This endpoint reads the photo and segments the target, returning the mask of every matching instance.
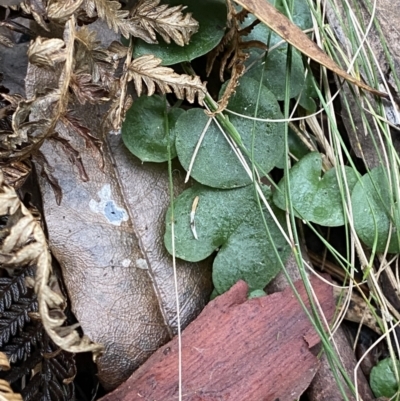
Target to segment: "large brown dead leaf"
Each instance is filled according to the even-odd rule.
[[[90,128],[90,135],[103,142],[103,162],[95,149],[85,147],[85,140],[60,120],[55,128],[59,136],[68,141],[71,147],[79,151],[80,158],[88,178],[86,182],[81,181],[76,167],[67,158],[60,145],[54,141],[46,142],[40,150],[54,170],[52,174],[58,181],[63,193],[61,204],[57,204],[51,185],[43,176],[39,180],[43,201],[44,217],[47,225],[51,250],[60,263],[73,310],[85,333],[92,340],[105,346],[105,353],[97,359],[100,380],[105,388],[112,389],[123,381],[155,351],[175,334],[177,329],[174,278],[171,258],[163,246],[164,216],[169,203],[168,176],[166,165],[147,164],[143,165],[126,151],[120,141],[120,137],[105,138],[105,133],[100,129],[105,107],[88,105],[76,107],[75,117],[84,125]],[[178,288],[183,326],[187,325],[202,309],[207,301],[211,290],[211,273],[205,264],[190,264],[177,260]],[[31,65],[28,70],[27,87],[27,97],[32,96],[38,88],[53,85],[48,76]],[[174,172],[174,183],[176,192],[182,189],[183,175]]]
[[[182,336],[182,364],[183,368],[182,389],[184,400],[193,401],[203,400],[212,401],[223,400],[227,401],[286,400],[296,400],[309,385],[319,365],[319,359],[309,350],[318,344],[320,339],[290,288],[268,296],[247,300],[248,285],[241,280],[227,292],[208,304],[198,318],[185,329]],[[159,350],[122,385],[112,393],[101,399],[103,401],[142,401],[159,400],[168,401],[178,399],[178,377],[176,373],[178,366],[178,344],[176,338]],[[332,317],[335,309],[331,286],[314,277],[310,279],[328,322]],[[294,284],[309,309],[307,297],[303,284],[300,279]]]
[[[308,37],[301,29],[294,24],[285,16],[266,0],[233,0],[237,3],[253,14],[286,41],[304,54],[348,81],[373,94],[383,97],[389,97],[386,93],[380,91],[373,88],[350,75],[342,69],[312,41]]]

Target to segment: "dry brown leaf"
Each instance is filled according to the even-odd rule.
[[[47,119],[37,119],[34,121],[29,121],[29,117],[33,109],[37,107],[44,107],[51,110],[58,98],[56,94],[50,94],[44,99],[33,99],[28,101],[24,100],[20,101],[16,110],[13,115],[12,122],[12,126],[13,130],[1,138],[0,161],[1,164],[8,163],[21,160],[25,158],[36,149],[40,147],[46,137],[52,123]]]
[[[9,370],[10,368],[10,364],[9,360],[7,356],[4,352],[0,352],[0,370]]]
[[[4,35],[0,35],[0,45],[2,45],[8,47],[13,47],[13,43],[9,38]]]
[[[51,2],[47,9],[47,15],[49,19],[54,20],[58,22],[65,22],[70,16],[76,12],[83,2],[83,0],[60,0],[55,2]]]
[[[15,162],[9,163],[1,168],[4,174],[5,182],[16,190],[20,188],[23,184],[27,178],[31,171],[31,166],[25,161]]]
[[[72,74],[70,82],[70,87],[77,99],[80,104],[85,104],[86,102],[93,103],[100,103],[105,102],[109,100],[107,91],[100,85],[92,82],[92,76],[88,74],[79,74],[81,75]]]
[[[352,76],[343,70],[311,40],[308,37],[301,29],[294,24],[267,1],[263,0],[233,0],[237,3],[253,14],[286,41],[307,56],[335,73],[350,82],[365,90],[370,92],[378,96],[388,98],[387,94],[371,87]]]
[[[176,73],[171,68],[161,66],[162,60],[152,55],[144,55],[132,61],[128,68],[128,81],[133,80],[137,94],[140,96],[143,91],[143,81],[146,85],[148,94],[150,96],[155,93],[156,84],[163,94],[170,93],[174,93],[180,99],[187,99],[190,103],[194,102],[196,95],[200,104],[202,104],[206,91],[206,84],[201,82],[199,76],[180,75]]]
[[[52,39],[46,39],[39,36],[33,41],[31,43],[28,50],[28,54],[29,62],[42,68],[54,68],[57,63],[65,61],[66,57],[65,48],[65,44],[63,40],[54,38]]]
[[[110,49],[105,49],[97,39],[96,32],[86,27],[83,27],[76,32],[76,48],[74,56],[75,64],[75,70],[76,74],[91,74],[93,84],[94,83],[102,82],[107,88],[110,87],[115,80],[114,74],[118,65],[118,61],[121,57],[121,49],[114,44]]]
[[[187,7],[181,6],[170,7],[166,4],[159,6],[160,0],[140,0],[132,11],[132,22],[147,33],[146,38],[150,37],[150,40],[143,39],[150,43],[157,43],[156,36],[156,32],[161,35],[166,43],[170,43],[171,39],[181,47],[189,43],[191,35],[197,32],[198,28],[198,22],[192,18],[191,13],[182,14],[182,11]]]
[[[20,5],[21,9],[26,13],[32,15],[35,20],[41,27],[47,31],[49,31],[49,29],[44,19],[47,18],[46,4],[46,0],[26,0],[20,3]]]
[[[128,39],[129,35],[140,37],[138,33],[138,29],[136,25],[127,19],[130,13],[126,10],[121,10],[121,5],[118,1],[102,0],[84,0],[84,7],[86,11],[89,16],[94,16],[96,9],[98,17],[104,20],[107,24],[109,28],[115,32],[119,32]]]

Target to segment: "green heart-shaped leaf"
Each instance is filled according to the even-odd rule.
[[[183,12],[191,12],[193,16],[199,23],[199,29],[197,33],[193,34],[189,44],[182,47],[172,42],[169,45],[159,38],[159,44],[149,44],[139,39],[136,40],[133,53],[134,58],[147,54],[152,54],[162,60],[162,65],[171,65],[186,61],[188,62],[207,53],[219,44],[225,32],[227,17],[226,1],[222,0],[203,0],[199,1],[187,0],[169,0],[162,2],[173,6],[183,5],[188,7]]]
[[[182,259],[193,262],[203,260],[219,249],[213,265],[213,280],[216,291],[220,294],[226,291],[240,279],[245,280],[249,285],[250,291],[257,289],[263,289],[268,282],[274,278],[279,271],[281,266],[266,232],[254,194],[254,186],[249,186],[231,190],[222,190],[210,188],[197,184],[184,192],[174,201],[175,233],[175,248],[176,256]],[[280,258],[284,261],[288,256],[290,248],[268,212],[263,211],[271,237],[278,251]],[[166,225],[165,244],[169,252],[172,253],[171,231],[171,210],[169,208],[166,219]],[[193,203],[197,196],[199,201],[194,218],[197,240],[191,230],[190,215]],[[283,222],[283,213],[275,209],[278,220]],[[263,188],[268,192],[268,188]]]
[[[165,131],[164,122],[165,106],[165,102],[164,98],[157,95],[151,96],[143,96],[136,100],[126,114],[126,118],[121,129],[123,142],[130,152],[144,162],[164,162],[168,160],[168,152],[167,148],[168,142],[168,136]],[[175,138],[172,130],[179,116],[183,113],[183,109],[172,108],[167,111],[167,115],[170,132],[169,140],[171,144],[171,158],[176,157],[175,142]]]
[[[285,96],[286,74],[287,52],[287,45],[284,45],[268,52],[267,58],[264,62],[264,58],[259,61],[256,66],[255,66],[245,75],[259,81],[261,76],[262,71],[264,68],[263,80],[263,84],[270,89],[277,99],[278,100],[284,100]],[[293,49],[292,52],[290,82],[290,92],[289,97],[293,98],[299,95],[301,91],[305,86],[304,68],[301,56],[299,52]]]
[[[343,209],[341,194],[338,183],[335,169],[330,170],[321,177],[322,164],[321,155],[316,152],[312,152],[301,159],[289,172],[290,190],[290,194],[295,212],[296,216],[308,221],[322,225],[331,227],[343,225],[345,223]],[[279,182],[279,188],[274,195],[274,203],[280,208],[286,210],[286,203],[285,198],[286,194],[284,178]],[[357,180],[357,176],[351,168],[345,167],[347,182],[351,191]]]
[[[376,398],[382,397],[391,398],[398,392],[399,385],[397,380],[393,362],[391,358],[387,358],[380,361],[377,365],[372,368],[370,376],[370,382],[371,388]],[[400,362],[396,360],[396,368],[399,372],[400,368]]]
[[[394,197],[390,190],[388,179],[388,172],[384,167],[380,166],[373,169],[367,174],[362,177],[360,182],[355,185],[351,198],[352,204],[354,221],[356,232],[365,244],[372,248],[376,241],[376,251],[382,252],[386,249],[386,245],[390,232],[391,236],[388,252],[392,253],[396,253],[400,251],[399,240],[397,228],[400,227],[399,205],[393,202]],[[393,212],[391,212],[391,205],[393,205]],[[392,227],[390,229],[390,223],[392,223]]]
[[[202,184],[217,188],[233,188],[249,184],[251,181],[241,164],[216,124],[212,121],[205,135],[195,159],[194,165],[191,173],[192,177]],[[252,132],[254,132],[254,159],[265,172],[269,172],[282,158],[284,145],[284,125],[280,123],[258,122],[236,116],[231,114],[230,119],[240,134],[245,147],[250,151],[252,144]],[[209,119],[202,109],[191,109],[179,117],[174,129],[176,137],[176,148],[180,162],[184,168],[188,170],[196,145]],[[229,102],[229,109],[249,116],[254,116],[256,105],[255,99],[259,89],[259,83],[251,78],[242,78],[239,86]],[[273,95],[266,87],[262,86],[260,100],[258,107],[257,117],[275,119],[283,118],[278,103]],[[247,163],[251,165],[250,161],[246,157]]]

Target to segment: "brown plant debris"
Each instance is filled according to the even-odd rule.
[[[26,401],[40,400],[45,401],[69,401],[74,399],[74,390],[70,380],[75,377],[75,363],[72,354],[64,352],[49,339],[38,316],[38,308],[37,297],[32,289],[26,287],[25,281],[33,276],[35,267],[23,267],[18,269],[13,269],[7,273],[2,269],[3,275],[0,279],[0,349],[7,357],[11,364],[11,370],[0,373],[0,378],[10,383],[15,391],[19,391]]]
[[[184,367],[183,393],[187,401],[193,401],[203,399],[208,401],[227,400],[286,400],[297,399],[308,386],[319,367],[319,359],[309,350],[320,342],[320,337],[315,331],[309,319],[300,305],[291,288],[266,296],[247,300],[248,285],[243,281],[239,281],[230,290],[209,303],[197,318],[182,333],[182,363]],[[117,389],[100,400],[106,401],[172,400],[178,397],[178,379],[176,374],[178,367],[178,342],[176,337],[157,351],[124,383]],[[312,276],[311,283],[327,321],[333,318],[335,307],[331,287],[320,279]],[[306,306],[310,308],[303,282],[299,280],[294,284]]]
[[[257,47],[266,50],[266,46],[262,42],[256,41],[243,41],[243,37],[249,34],[258,21],[245,28],[241,29],[240,24],[247,14],[246,10],[237,13],[229,0],[228,3],[228,19],[227,17],[228,30],[218,46],[209,53],[207,59],[206,72],[209,76],[218,56],[222,55],[220,63],[219,75],[221,82],[225,82],[224,74],[225,70],[230,70],[230,79],[223,95],[219,102],[219,106],[215,113],[222,112],[227,106],[230,98],[234,92],[240,78],[245,73],[245,62],[249,55],[244,51],[252,47]]]
[[[156,32],[161,35],[163,39],[166,43],[170,43],[171,39],[181,47],[189,43],[191,35],[197,32],[199,26],[197,21],[192,18],[191,13],[183,14],[182,11],[187,7],[181,6],[169,7],[165,5],[158,6],[161,0],[141,0],[133,9],[131,13],[131,19],[145,34],[149,40],[143,39],[150,43],[157,43],[156,36]]]
[[[144,55],[132,61],[128,68],[128,81],[133,80],[137,94],[140,96],[143,90],[142,82],[144,82],[147,88],[148,96],[152,95],[155,91],[156,85],[163,94],[169,93],[173,93],[180,99],[186,98],[190,103],[194,102],[196,95],[200,104],[202,104],[206,92],[205,83],[201,82],[200,78],[196,76],[182,75],[176,74],[172,68],[161,66],[162,60],[152,55]]]
[[[65,298],[53,289],[52,284],[54,280],[52,273],[51,258],[43,230],[26,207],[21,202],[13,189],[4,183],[3,173],[0,173],[0,216],[6,219],[6,224],[0,229],[0,262],[3,268],[12,268],[24,266],[35,266],[35,279],[31,281],[37,296],[38,308],[43,325],[51,340],[62,349],[71,352],[93,351],[95,356],[101,352],[103,346],[91,342],[86,336],[80,337],[74,326],[63,327],[66,318],[63,312],[65,305]],[[21,327],[29,316],[30,301],[23,299],[21,309],[15,312],[19,317],[13,318],[15,322],[2,332],[4,342]]]
[[[111,107],[112,127],[116,129],[120,127],[126,109],[132,103],[126,96],[126,85],[132,79],[140,96],[144,81],[149,96],[158,88],[163,93],[173,93],[180,99],[186,98],[190,102],[194,102],[196,96],[200,104],[205,95],[205,86],[198,77],[177,74],[172,69],[161,66],[161,60],[151,56],[144,56],[132,61],[128,49],[115,41],[107,48],[98,40],[95,31],[86,26],[77,27],[76,16],[85,13],[88,18],[98,17],[106,21],[109,27],[127,37],[131,35],[144,39],[153,43],[157,32],[168,42],[172,40],[181,45],[188,43],[190,37],[197,29],[198,24],[189,13],[183,14],[184,7],[169,7],[159,4],[158,0],[139,1],[131,11],[121,10],[120,2],[105,0],[90,0],[45,2],[38,0],[29,0],[24,3],[23,10],[31,14],[47,30],[47,20],[64,27],[63,37],[46,38],[38,36],[31,41],[28,51],[29,62],[38,69],[32,69],[26,77],[28,98],[4,96],[11,105],[1,111],[0,117],[12,114],[12,129],[4,130],[0,133],[0,164],[4,165],[25,160],[32,154],[37,154],[44,141],[52,136],[61,143],[71,161],[78,166],[81,177],[85,178],[85,170],[80,161],[79,152],[69,146],[69,139],[54,134],[63,131],[61,126],[66,124],[68,129],[83,137],[85,143],[101,152],[100,147],[83,123],[72,117],[76,103],[83,104],[87,103],[98,104],[113,100]],[[33,90],[36,74],[47,73],[47,85]],[[124,77],[119,78],[117,72],[120,59],[127,57]],[[57,184],[51,176],[50,168],[46,168],[44,159],[43,170],[57,189]]]
[[[20,394],[15,394],[8,382],[5,380],[0,379],[0,395],[2,399],[2,400],[9,401],[23,401],[23,400]]]

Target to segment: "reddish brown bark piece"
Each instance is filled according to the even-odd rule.
[[[284,291],[264,297],[247,300],[247,284],[242,281],[237,283],[231,290],[208,304],[198,318],[185,329],[182,335],[183,384],[182,389],[183,399],[193,401],[244,401],[293,400],[300,396],[310,383],[318,367],[318,360],[308,349],[319,342],[319,338],[290,288]],[[161,348],[124,383],[113,392],[102,398],[101,401],[160,401],[178,400],[178,347],[177,338],[174,339]],[[314,277],[312,283],[327,320],[332,318],[334,310],[334,302],[331,287]],[[296,287],[307,306],[309,305],[302,282],[296,282]]]

